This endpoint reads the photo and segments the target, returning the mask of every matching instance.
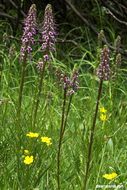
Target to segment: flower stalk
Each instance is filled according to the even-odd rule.
[[[50,52],[51,52],[55,51],[55,47],[56,35],[54,19],[52,11],[52,8],[50,4],[48,4],[45,9],[44,20],[42,30],[42,42],[43,40],[42,46],[43,56],[42,60],[39,61],[37,65],[37,67],[40,73],[39,83],[38,86],[38,90],[34,104],[35,105],[34,107],[33,118],[33,122],[32,127],[34,128],[36,124],[37,113],[38,111],[40,100],[40,98],[43,86],[43,82],[45,71],[45,69],[48,61],[49,63],[50,59]]]
[[[72,99],[73,97],[73,93],[70,97],[67,109],[67,112],[66,112],[64,124],[62,132],[62,138],[63,138],[66,126],[68,117],[70,111]]]
[[[21,107],[22,101],[23,91],[25,78],[25,74],[26,64],[27,54],[25,54],[25,55],[22,66],[21,77],[20,83],[19,94],[18,103],[19,101],[18,106],[18,114],[20,118]]]
[[[100,80],[99,84],[97,100],[96,105],[95,111],[93,119],[93,123],[91,129],[90,136],[90,140],[88,146],[88,152],[86,164],[85,176],[83,190],[87,190],[88,189],[87,186],[87,182],[89,174],[90,167],[92,154],[92,148],[94,143],[94,139],[95,133],[96,123],[98,111],[100,101],[102,90],[103,81],[108,80],[109,80],[110,76],[109,59],[109,50],[107,46],[104,46],[103,50],[102,50],[100,62],[99,66],[97,70],[97,75]]]
[[[84,184],[84,189],[82,190],[84,190],[88,189],[86,188],[87,182],[89,171],[91,159],[92,153],[92,149],[94,140],[95,130],[97,117],[99,105],[100,100],[101,96],[102,88],[103,80],[100,80],[100,82],[98,90],[98,95],[96,105],[95,112],[93,120],[93,122],[90,135],[90,139],[88,147],[88,153],[86,167],[85,177]]]
[[[34,3],[30,8],[28,14],[28,15],[25,20],[24,23],[25,27],[24,25],[24,30],[23,35],[21,40],[22,42],[22,44],[20,52],[20,61],[22,62],[22,66],[21,77],[19,90],[18,105],[18,116],[20,117],[21,108],[22,104],[22,100],[24,84],[25,78],[25,74],[27,59],[28,55],[30,54],[32,50],[32,46],[34,43],[34,37],[36,33],[36,6]]]
[[[40,78],[38,86],[38,91],[37,96],[35,102],[34,114],[33,119],[33,129],[35,127],[37,114],[39,104],[40,100],[40,98],[42,90],[43,81],[45,70],[46,63],[44,63],[43,66],[43,68],[40,74]]]
[[[70,79],[65,75],[61,74],[61,76],[62,76],[60,80],[61,80],[62,83],[63,81],[64,89],[63,104],[62,108],[62,112],[61,123],[59,139],[58,145],[57,162],[57,178],[58,190],[62,189],[61,188],[60,175],[60,169],[61,153],[62,143],[64,135],[65,130],[67,123],[68,116],[70,111],[71,106],[72,98],[75,92],[77,91],[79,83],[77,81],[78,76],[78,72],[76,71],[74,71],[72,77],[72,79]],[[68,105],[67,108],[67,112],[66,109],[66,103],[68,94],[70,96]]]
[[[62,189],[60,187],[60,165],[61,151],[62,142],[63,136],[63,131],[65,127],[64,126],[65,111],[66,103],[67,94],[67,90],[65,87],[64,92],[63,100],[62,113],[61,125],[60,130],[59,141],[58,146],[57,161],[57,178],[58,190]]]

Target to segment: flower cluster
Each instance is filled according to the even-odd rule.
[[[28,15],[25,20],[24,23],[25,27],[24,25],[24,31],[21,41],[22,39],[22,44],[20,52],[20,59],[23,60],[25,56],[26,53],[30,54],[30,53],[32,50],[32,44],[34,44],[34,36],[36,33],[36,6],[34,3],[30,8],[30,9],[28,13]]]
[[[101,107],[100,110],[100,120],[104,122],[105,121],[107,120],[107,113],[106,115],[107,111],[104,107]]]
[[[74,71],[71,78],[70,78],[65,74],[64,74],[60,71],[58,70],[56,73],[59,79],[61,84],[63,85],[64,89],[68,90],[67,91],[67,94],[70,95],[74,94],[78,89],[79,88],[79,84],[78,80],[79,74],[77,70],[74,70]]]
[[[50,4],[48,4],[45,9],[44,19],[43,23],[42,32],[42,49],[44,53],[43,58],[43,60],[39,61],[37,65],[37,68],[41,71],[43,68],[43,64],[48,61],[50,60],[50,56],[49,53],[53,51],[55,51],[56,34],[56,29],[53,15],[52,8]]]
[[[52,8],[50,4],[48,4],[45,9],[44,22],[43,21],[42,41],[43,39],[42,49],[44,52],[47,51],[54,51],[55,49],[56,34],[55,27],[54,19],[52,11]],[[49,57],[45,57],[46,59]]]
[[[39,135],[41,134],[33,132],[32,132],[30,132],[26,134],[27,137],[32,138],[39,138],[40,141],[44,143],[48,146],[52,145],[52,139],[48,137],[44,136],[45,137]],[[24,155],[23,154],[24,161],[23,159],[24,164],[29,165],[33,163],[34,159],[35,158],[31,155],[29,154],[31,154],[29,150],[27,149],[25,149],[23,153]]]
[[[109,80],[110,76],[109,60],[109,50],[107,46],[105,45],[101,53],[101,58],[99,66],[97,70],[97,76],[98,76],[100,80]]]
[[[45,137],[40,137],[42,143],[43,142],[47,144],[47,146],[48,146],[52,144],[51,139],[51,138],[44,136]],[[26,134],[27,137],[32,138],[38,138],[39,137],[39,133],[30,132]],[[27,152],[28,152],[28,150],[24,150]]]
[[[111,180],[115,179],[118,175],[118,174],[114,172],[110,174],[105,174],[104,173],[103,178],[110,180]]]

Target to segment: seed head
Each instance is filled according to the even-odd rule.
[[[106,40],[105,35],[103,30],[101,30],[98,35],[98,43],[99,47],[102,47],[103,40],[104,42]]]
[[[118,68],[121,64],[121,54],[119,52],[116,56],[116,60],[115,61],[117,67],[118,65]]]
[[[121,37],[118,35],[114,43],[115,53],[119,53],[120,45],[121,47]]]

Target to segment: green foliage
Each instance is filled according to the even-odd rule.
[[[10,46],[6,46],[5,42],[1,42],[0,46],[5,48],[1,48],[0,55],[2,65],[0,75],[0,137],[0,190],[14,189],[33,190],[41,189],[44,190],[48,189],[53,190],[57,190],[56,171],[56,158],[58,147],[59,132],[60,128],[63,91],[56,76],[55,70],[59,68],[63,71],[70,74],[75,66],[79,69],[80,77],[80,87],[78,92],[74,95],[64,137],[62,146],[61,173],[61,189],[76,190],[82,189],[84,177],[84,172],[86,161],[90,129],[93,121],[93,117],[96,103],[98,86],[98,80],[95,74],[99,59],[97,55],[97,43],[92,41],[90,32],[80,29],[81,35],[73,41],[78,45],[70,44],[57,44],[57,59],[52,56],[53,60],[51,64],[47,66],[44,80],[43,91],[40,98],[40,103],[37,118],[37,123],[35,128],[31,128],[32,116],[35,94],[37,92],[38,76],[38,72],[36,66],[37,61],[42,55],[35,50],[32,61],[28,61],[23,96],[23,100],[20,124],[17,118],[17,104],[18,98],[21,67],[18,56],[19,54],[20,44],[15,40],[7,42]],[[100,106],[104,106],[107,111],[108,118],[106,122],[101,121],[98,112],[96,131],[92,157],[92,166],[89,177],[89,189],[93,190],[97,185],[122,184],[125,190],[127,187],[126,181],[127,177],[127,173],[126,169],[127,165],[126,161],[127,153],[126,145],[127,139],[127,102],[126,75],[127,71],[126,68],[119,67],[117,71],[117,75],[108,82],[104,82]],[[24,165],[24,150],[27,149],[34,158],[33,164],[28,165]],[[117,172],[118,177],[112,181],[107,180],[102,177],[105,173]],[[40,140],[40,136],[46,136],[52,138],[52,145],[48,146]],[[25,135],[30,131],[39,133],[39,138],[30,138]],[[9,56],[9,49],[13,43],[16,47],[14,53]],[[69,31],[66,37],[76,36],[72,33],[80,28],[73,30]],[[113,41],[115,37],[114,31],[110,28],[109,30]],[[82,43],[83,36],[87,34],[87,41]],[[113,54],[111,54],[111,61],[113,66]]]

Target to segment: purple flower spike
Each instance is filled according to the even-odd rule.
[[[30,8],[28,14],[28,15],[25,20],[24,23],[25,27],[24,25],[24,32],[22,38],[21,37],[22,44],[20,52],[20,59],[23,60],[26,53],[29,54],[31,53],[32,49],[32,47],[31,47],[34,43],[34,35],[36,35],[36,6],[34,3]]]
[[[53,15],[52,10],[52,6],[49,4],[48,4],[45,9],[44,19],[43,23],[42,32],[42,43],[43,41],[42,45],[41,49],[42,49],[44,53],[43,54],[43,65],[47,64],[45,63],[51,60],[50,56],[50,52],[56,51],[55,50],[56,34],[55,28],[56,29]],[[46,67],[41,67],[37,65],[37,68],[42,70],[42,69]]]
[[[62,85],[65,91],[65,88],[67,91],[67,95],[71,95],[75,93],[79,88],[79,81],[78,83],[79,74],[77,70],[74,70],[71,78],[67,76],[68,75],[62,73],[62,72],[58,70],[56,74],[58,76],[59,80]]]
[[[78,80],[79,74],[77,70],[74,70],[72,77],[72,82],[71,86],[74,92],[76,92],[79,88],[79,84]]]
[[[109,60],[109,50],[107,46],[105,45],[102,51],[101,56],[100,64],[97,70],[97,76],[98,76],[100,80],[109,80],[110,76]]]
[[[52,8],[50,4],[48,4],[45,9],[44,22],[43,21],[42,35],[42,39],[43,43],[42,46],[42,50],[45,52],[54,51],[55,49],[56,34],[55,27],[54,19],[52,11]]]

